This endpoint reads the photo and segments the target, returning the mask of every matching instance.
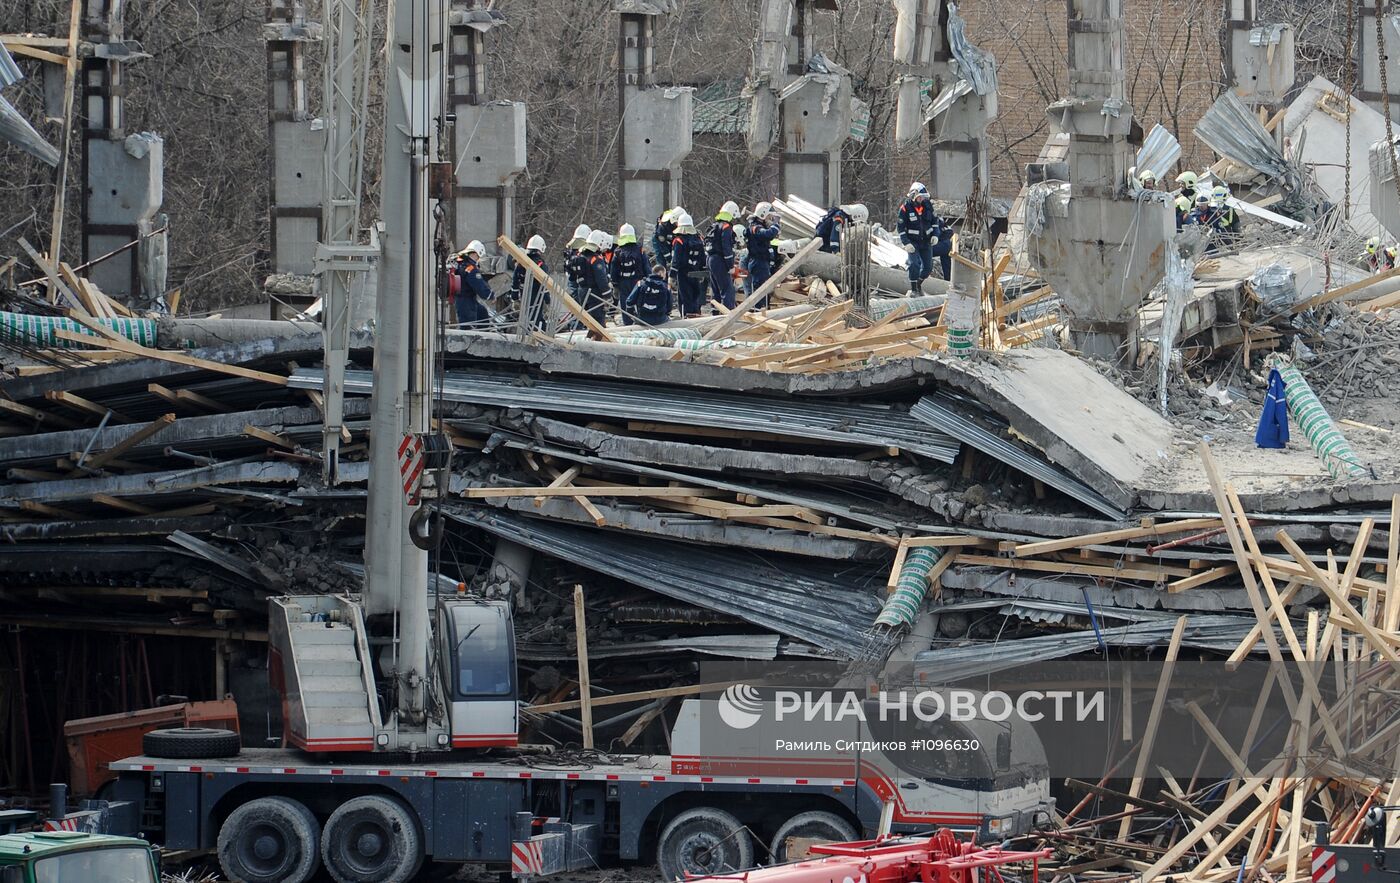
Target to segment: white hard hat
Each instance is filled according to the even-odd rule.
[[[918,194],[927,195],[928,193],[927,188],[920,182],[915,181],[911,185],[909,191],[909,195],[913,196]]]
[[[679,228],[684,228],[688,227],[693,229],[694,225],[693,218],[687,213],[681,212],[676,220],[677,226]]]
[[[1156,174],[1150,169],[1144,169],[1136,176],[1141,184],[1146,185],[1150,182],[1155,184],[1158,179]]]
[[[728,200],[722,206],[720,212],[729,214],[731,217],[739,213],[739,206],[733,200]]]
[[[863,223],[868,221],[869,217],[869,209],[863,204],[856,203],[845,207],[845,211],[851,217],[853,221]]]
[[[610,234],[600,231],[602,239],[601,245],[600,247],[607,249],[612,248],[615,243],[614,237]]]
[[[588,244],[597,247],[601,247],[605,244],[606,238],[606,234],[600,230],[594,230],[589,233],[586,240]]]
[[[635,236],[636,232],[634,226],[628,223],[624,223],[620,227],[617,235],[619,239],[629,236]]]
[[[684,209],[679,205],[675,205],[671,210],[671,215],[672,219],[675,219],[686,213]]]
[[[527,241],[527,250],[543,251],[546,250],[546,243],[544,239],[541,235],[535,234]]]
[[[1188,170],[1179,174],[1176,179],[1176,183],[1189,187],[1193,187],[1198,181],[1198,176],[1193,172]]]
[[[772,203],[764,201],[757,204],[754,214],[757,216],[764,216],[772,212],[773,208]]]
[[[579,224],[574,230],[572,238],[575,239],[582,239],[586,240],[590,235],[593,232],[589,226],[585,224]]]
[[[463,251],[466,253],[475,253],[479,255],[486,253],[483,243],[479,240],[471,240]]]

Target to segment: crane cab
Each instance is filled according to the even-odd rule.
[[[511,747],[518,744],[518,691],[513,622],[510,606],[506,601],[471,599],[441,600],[437,609],[440,667],[444,692],[450,711],[451,743],[453,748]]]

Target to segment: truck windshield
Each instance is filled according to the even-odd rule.
[[[510,696],[514,691],[514,668],[509,625],[503,608],[492,605],[464,605],[453,608],[453,617],[456,663],[456,689],[459,698]]]
[[[156,883],[149,851],[143,848],[102,848],[67,853],[39,859],[34,866],[36,883],[71,883],[78,880],[87,883]]]

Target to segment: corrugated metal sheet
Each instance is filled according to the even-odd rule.
[[[968,678],[984,676],[1030,663],[1041,662],[1094,651],[1099,645],[1099,636],[1110,647],[1141,647],[1166,646],[1175,627],[1176,617],[1102,629],[1097,634],[1092,630],[1058,633],[1018,639],[944,648],[917,653],[914,662],[915,677],[923,684],[951,683]],[[1228,653],[1234,650],[1255,624],[1254,616],[1190,616],[1181,642],[1186,646]]]
[[[59,159],[59,151],[45,140],[33,127],[24,116],[5,99],[0,96],[0,139],[11,143],[50,166],[57,166]],[[0,43],[0,88],[19,82],[24,76],[4,45]]]
[[[1273,138],[1254,115],[1231,90],[1226,90],[1200,119],[1193,130],[1197,136],[1219,154],[1278,180],[1285,189],[1295,191],[1299,189],[1301,179],[1296,170],[1283,156],[1275,145]]]
[[[959,447],[953,439],[902,411],[885,406],[840,403],[814,399],[797,400],[573,378],[544,379],[476,372],[449,372],[444,376],[442,394],[445,400],[506,407],[765,432],[799,438],[825,440],[880,447],[893,446],[946,463],[953,463]],[[368,395],[372,390],[372,373],[367,371],[348,371],[344,389],[351,394]],[[291,388],[320,389],[323,381],[319,370],[298,370],[289,381]]]
[[[1031,454],[977,425],[966,413],[966,406],[954,399],[941,395],[922,398],[910,411],[910,416],[946,433],[992,457],[1063,492],[1099,512],[1117,520],[1123,520],[1127,514],[1093,489],[1072,476],[1059,470],[1041,458]]]
[[[1145,138],[1143,145],[1136,157],[1135,168],[1138,173],[1150,169],[1159,180],[1165,180],[1168,172],[1175,164],[1181,153],[1181,145],[1174,135],[1159,123],[1154,125]]]
[[[575,527],[503,511],[451,504],[443,510],[453,520],[665,596],[709,609],[737,616],[760,627],[807,642],[851,659],[864,642],[863,623],[869,623],[881,606],[870,586],[884,576],[881,570],[861,567],[834,574],[831,568],[788,557],[778,562],[738,549],[718,549],[657,540],[604,529]]]

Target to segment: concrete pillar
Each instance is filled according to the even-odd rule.
[[[494,253],[496,239],[502,234],[517,238],[515,218],[515,181],[526,168],[526,105],[521,102],[489,99],[486,77],[485,37],[492,28],[505,22],[501,13],[486,10],[480,0],[457,0],[449,16],[449,39],[450,43],[448,97],[449,112],[455,116],[451,139],[455,181],[452,205],[454,243],[459,248],[478,238]]]
[[[142,56],[125,38],[122,0],[85,0],[81,39],[93,45],[93,53],[82,60],[81,85],[85,195],[82,201],[82,262],[93,260],[139,239],[138,245],[93,267],[87,275],[108,295],[142,308],[156,307],[166,288],[166,216],[160,213],[163,199],[163,143],[156,133],[127,134],[124,115],[124,62]]]
[[[950,58],[945,37],[946,7],[942,0],[894,0],[896,20],[893,42],[893,55],[896,71],[897,106],[895,128],[896,142],[902,145],[911,144],[919,139],[925,127],[923,97],[931,88],[924,85],[926,80],[932,81],[931,93],[936,96],[943,88],[945,64]]]
[[[273,274],[312,275],[317,244],[321,239],[325,136],[324,124],[308,112],[304,56],[304,44],[320,40],[320,24],[308,22],[302,0],[268,0],[267,21],[264,27],[267,61],[268,95],[268,175],[270,239],[270,262]]]
[[[792,194],[823,207],[839,203],[841,199],[841,150],[850,133],[852,91],[849,74],[833,66],[830,73],[808,73],[808,64],[815,55],[812,18],[818,8],[836,9],[835,0],[768,0],[791,8],[785,70],[773,72],[775,84],[780,76],[779,94],[791,87],[792,91],[778,103],[779,134],[779,194],[784,197]]]
[[[1223,48],[1224,81],[1226,88],[1234,91],[1247,106],[1264,108],[1270,117],[1283,102],[1295,79],[1294,33],[1291,23],[1270,23],[1257,21],[1257,0],[1226,0],[1224,7],[1227,40]],[[1277,142],[1282,144],[1282,126],[1276,126],[1274,133]]]
[[[1357,87],[1354,95],[1379,113],[1383,111],[1380,58],[1377,49],[1376,9],[1373,0],[1348,0],[1357,3],[1355,24],[1357,28],[1356,54]],[[1392,119],[1400,118],[1400,36],[1391,24],[1392,17],[1400,12],[1393,0],[1385,0],[1381,9],[1387,83]]]
[[[1070,134],[1068,157],[1070,185],[1038,184],[1027,197],[1043,220],[1027,237],[1031,261],[1064,300],[1066,318],[1077,349],[1103,358],[1135,357],[1137,311],[1144,297],[1165,274],[1165,254],[1175,225],[1172,210],[1165,200],[1148,197],[1138,200],[1130,195],[1126,184],[1136,151],[1127,138],[1133,130],[1132,108],[1125,99],[1123,68],[1124,36],[1121,0],[1069,0],[1069,96],[1046,109],[1056,131]]]
[[[652,223],[667,207],[682,204],[682,163],[692,149],[692,88],[658,87],[655,82],[654,43],[657,17],[667,11],[660,4],[620,0],[614,6],[619,15],[618,47],[619,147],[617,154],[619,181],[619,223],[631,223],[639,230]]]

